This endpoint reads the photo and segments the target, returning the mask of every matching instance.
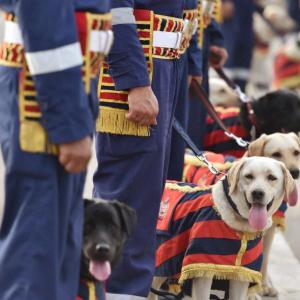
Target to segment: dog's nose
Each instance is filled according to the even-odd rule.
[[[103,255],[104,256],[108,254],[110,250],[110,246],[107,244],[97,244],[96,246],[96,250],[99,255]]]
[[[291,176],[292,174],[293,179],[298,179],[300,174],[300,171],[297,169],[293,169],[295,170],[290,170]]]
[[[260,201],[262,200],[265,194],[264,191],[260,190],[255,190],[251,192],[253,193],[252,194],[253,200]]]

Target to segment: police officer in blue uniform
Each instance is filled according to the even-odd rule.
[[[131,0],[112,0],[112,20],[115,42],[108,58],[108,65],[102,68],[99,84],[100,106],[100,116],[97,121],[96,151],[98,162],[98,167],[94,175],[94,196],[109,200],[116,199],[123,202],[136,209],[138,218],[137,224],[133,234],[126,244],[122,261],[114,271],[109,281],[107,289],[107,300],[137,300],[146,299],[148,294],[154,272],[156,240],[155,230],[160,202],[167,173],[170,148],[171,129],[177,94],[177,89],[179,77],[178,51],[183,47],[183,0],[151,1]]]
[[[94,59],[92,63],[100,62],[101,48],[105,48],[105,42],[101,42],[92,49],[88,49],[88,33],[92,30],[98,35],[98,30],[106,21],[99,21],[98,16],[109,11],[109,1],[67,1],[57,0],[45,1],[23,0],[14,1],[4,0],[0,2],[1,9],[7,12],[4,39],[0,52],[0,142],[6,169],[5,178],[5,206],[4,217],[0,232],[0,300],[18,299],[27,300],[37,299],[50,300],[58,299],[74,300],[78,289],[82,228],[82,198],[85,170],[91,154],[91,136],[94,131],[95,100],[88,91],[93,77],[91,67],[96,70],[96,65],[89,64],[92,55]],[[98,28],[88,27],[87,18],[95,19],[92,25],[99,24]],[[94,13],[88,15],[88,10]]]
[[[233,0],[235,11],[232,18],[225,19],[222,25],[222,30],[224,35],[225,47],[229,54],[229,58],[225,65],[228,70],[228,73],[241,88],[244,91],[249,78],[249,70],[250,68],[254,43],[253,22],[253,15],[255,6],[253,0],[244,0],[246,1]]]
[[[191,40],[190,45],[184,55],[180,58],[181,70],[180,84],[177,103],[176,106],[175,117],[187,131],[189,110],[189,96],[188,91],[189,87],[189,83],[192,77],[201,81],[202,75],[202,55],[198,39],[198,32],[195,32]],[[173,128],[172,133],[171,152],[167,179],[181,181],[182,180],[184,161],[185,143],[181,136]],[[198,0],[185,0],[185,5],[184,9],[187,15],[190,11],[194,10],[198,13]],[[197,13],[197,18],[199,17]]]

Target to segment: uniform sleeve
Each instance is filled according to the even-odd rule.
[[[299,31],[300,25],[300,4],[298,0],[288,0],[288,10],[289,14],[294,21],[296,22],[297,28]]]
[[[110,68],[110,73],[114,80],[115,84],[117,90],[124,90],[137,87],[148,86],[150,85],[146,62],[141,44],[138,38],[137,30],[135,22],[135,18],[133,13],[134,5],[134,0],[112,0],[112,20],[114,36],[114,43],[109,55],[108,60]]]
[[[194,34],[191,40],[190,45],[187,51],[188,63],[188,71],[189,75],[196,76],[202,76],[202,52],[198,45],[198,33]]]
[[[210,46],[213,46],[224,47],[224,38],[219,24],[213,19],[212,20],[210,24],[207,29],[209,33],[209,37],[210,43],[209,41]]]
[[[80,46],[78,42],[73,1],[69,0],[52,0],[48,1],[34,0],[15,0],[15,11],[21,30],[24,44],[27,63],[34,80],[42,113],[42,123],[48,133],[50,141],[57,144],[75,141],[92,134],[94,126],[92,115],[88,102],[87,96],[84,90],[81,73],[82,57]]]

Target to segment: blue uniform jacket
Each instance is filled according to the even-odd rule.
[[[42,123],[47,131],[50,141],[55,144],[65,143],[78,140],[93,133],[94,129],[94,124],[92,113],[82,81],[81,68],[81,62],[71,67],[33,76],[43,116]],[[85,0],[53,0],[49,1],[29,0],[0,0],[0,8],[8,12],[12,12],[16,15],[21,31],[26,53],[36,54],[40,51],[52,50],[70,45],[75,45],[78,41],[75,19],[74,10],[85,10],[102,13],[109,11],[109,1]]]

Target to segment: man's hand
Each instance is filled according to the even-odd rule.
[[[228,53],[226,49],[221,47],[215,46],[211,46],[209,50],[210,50],[210,65],[215,68],[219,68],[223,67],[226,62],[228,58]]]
[[[222,16],[224,21],[229,20],[233,18],[235,14],[235,5],[233,1],[232,1],[226,0],[228,1],[222,1]]]
[[[141,125],[157,125],[157,121],[156,118],[158,114],[159,110],[158,103],[157,99],[152,90],[150,86],[146,87],[141,87],[130,89],[128,97],[129,111],[126,115],[126,118],[131,121],[137,123]]]
[[[69,143],[59,145],[59,161],[64,167],[67,172],[72,173],[78,173],[86,170],[89,161],[91,157],[92,152],[91,147],[92,149],[92,141],[90,137],[86,137],[81,140]]]

